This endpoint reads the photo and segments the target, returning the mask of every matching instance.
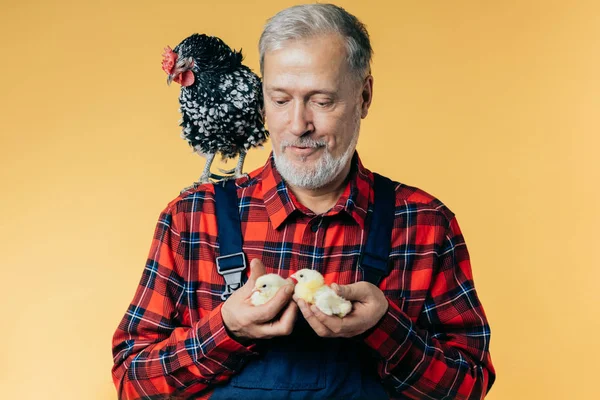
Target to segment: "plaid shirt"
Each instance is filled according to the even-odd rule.
[[[379,285],[389,301],[387,314],[359,339],[376,353],[377,368],[391,398],[436,399],[482,399],[496,378],[489,353],[490,329],[474,287],[467,247],[453,213],[437,199],[416,188],[398,184],[396,190],[396,207],[390,258],[393,263],[393,270]],[[136,293],[113,337],[113,380],[122,399],[210,398],[211,385],[226,381],[256,354],[254,344],[243,346],[227,334],[221,315],[224,280],[216,271],[215,259],[219,254],[213,185],[207,184],[185,192],[172,201],[160,215],[147,261]],[[324,214],[317,215],[299,203],[275,169],[272,155],[263,167],[237,181],[244,251],[249,259],[260,258],[268,271],[287,277],[291,269],[311,268],[321,271],[328,283],[350,284],[362,279],[357,263],[366,239],[365,220],[373,201],[373,177],[355,154],[348,184],[334,207]]]

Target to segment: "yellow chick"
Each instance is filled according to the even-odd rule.
[[[277,274],[267,274],[259,277],[256,281],[255,286],[252,292],[250,299],[252,304],[256,306],[264,304],[274,297],[277,292],[280,288],[289,282]]]
[[[352,309],[352,303],[337,295],[334,290],[325,284],[323,276],[318,271],[307,269],[302,269],[289,276],[297,282],[294,292],[296,296],[311,304],[315,304],[320,311],[329,316],[336,315],[341,318],[347,315]]]

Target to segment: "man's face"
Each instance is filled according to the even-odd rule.
[[[365,117],[370,101],[371,77],[366,85],[369,92],[366,101],[363,93],[365,85],[356,83],[347,64],[345,47],[339,35],[329,35],[286,42],[282,48],[265,54],[263,66],[263,84],[266,119],[271,137],[276,166],[282,177],[292,185],[312,189],[325,186],[336,178],[348,164],[355,148],[360,126],[360,119]]]

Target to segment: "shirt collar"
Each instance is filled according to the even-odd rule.
[[[257,178],[261,181],[263,198],[269,218],[273,227],[277,229],[294,214],[316,215],[300,203],[281,177],[275,166],[272,152]],[[373,174],[363,166],[356,151],[351,162],[351,168],[344,191],[334,206],[323,215],[327,216],[345,213],[354,219],[363,230],[365,226],[365,220],[368,208],[373,199]]]

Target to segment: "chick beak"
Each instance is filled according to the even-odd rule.
[[[295,273],[291,275],[287,278],[290,279],[295,283],[293,284],[296,284],[298,283],[298,281],[296,277]]]
[[[260,292],[260,289],[256,288],[254,288],[251,293],[252,294],[257,293],[255,292]]]

